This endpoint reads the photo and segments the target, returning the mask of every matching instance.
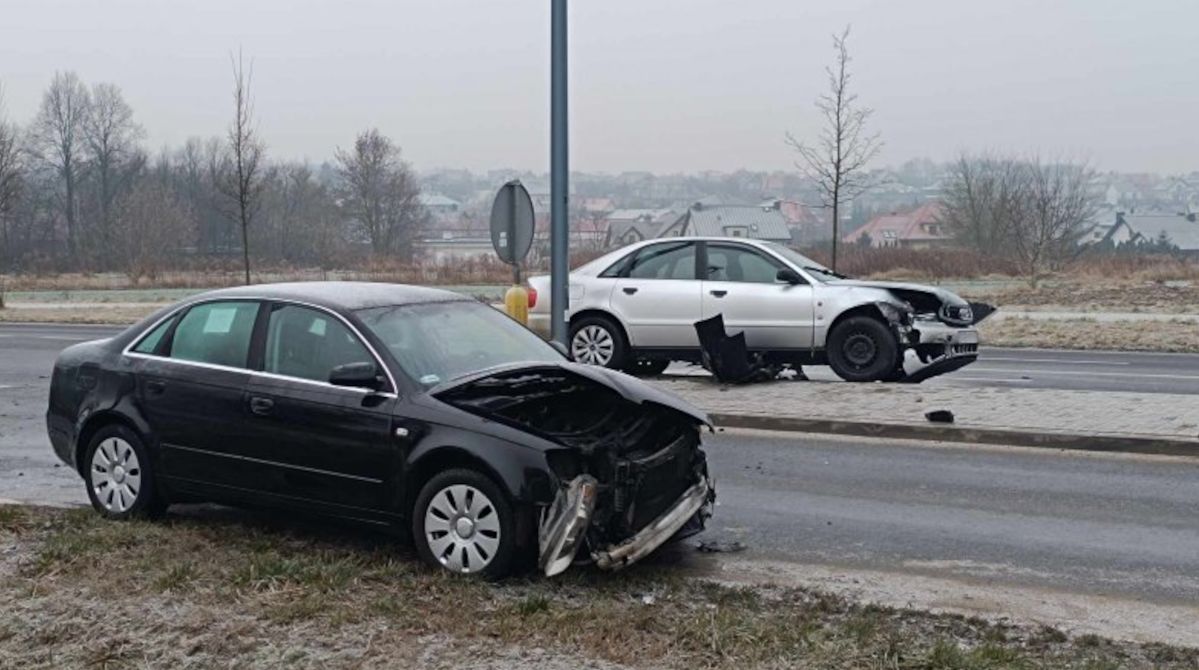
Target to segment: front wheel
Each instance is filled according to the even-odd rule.
[[[835,373],[844,380],[852,382],[865,382],[885,379],[895,371],[900,354],[898,343],[890,328],[878,319],[866,316],[854,316],[836,325],[829,335],[827,343],[827,355],[829,364]]]
[[[166,505],[157,489],[150,458],[139,436],[133,431],[123,425],[112,425],[100,429],[93,437],[85,453],[86,468],[84,474],[89,499],[95,509],[107,518],[118,520],[156,517],[165,510]]]
[[[488,579],[502,578],[511,571],[516,551],[516,532],[512,507],[501,489],[488,477],[474,470],[454,469],[436,475],[422,488],[413,511],[413,536],[419,555],[429,565],[442,567],[454,573],[483,576]]]

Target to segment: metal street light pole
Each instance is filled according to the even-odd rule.
[[[567,346],[568,335],[565,315],[568,304],[569,241],[568,224],[569,186],[567,88],[567,0],[551,0],[551,156],[550,167],[551,223],[551,338]]]

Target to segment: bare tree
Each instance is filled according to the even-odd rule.
[[[58,72],[44,95],[39,111],[30,129],[30,143],[32,152],[57,175],[63,189],[61,204],[65,217],[68,254],[74,264],[78,257],[78,210],[77,195],[84,158],[84,124],[89,110],[89,95],[87,89],[74,72]]]
[[[9,255],[12,251],[12,241],[10,237],[9,219],[17,203],[23,185],[23,169],[18,130],[15,125],[8,122],[5,111],[3,86],[0,86],[0,270],[7,270],[9,266]],[[0,307],[3,306],[2,288],[0,288]]]
[[[996,254],[1015,263],[1034,288],[1045,274],[1058,269],[1079,252],[1079,241],[1096,211],[1096,204],[1087,187],[1094,171],[1085,163],[1045,162],[1039,159],[1021,159],[985,156],[977,158],[963,155],[950,169],[943,200],[944,208],[941,220],[964,243],[983,253]]]
[[[126,274],[136,283],[143,277],[154,280],[164,268],[172,250],[177,248],[187,229],[190,219],[189,213],[169,186],[155,175],[138,178],[129,192],[118,200],[114,207],[114,230],[119,258]]]
[[[1095,173],[1086,163],[1046,162],[1035,159],[1026,163],[1027,176],[1024,203],[1021,216],[1017,218],[1013,227],[1013,246],[1016,260],[1020,263],[1023,273],[1034,288],[1045,273],[1059,270],[1065,262],[1074,258],[1080,251],[1079,241],[1086,232],[1086,227],[1097,211],[1095,201],[1089,190],[1089,183]]]
[[[342,183],[339,192],[342,210],[367,232],[374,254],[397,253],[406,259],[411,253],[411,239],[417,228],[424,222],[427,212],[419,200],[420,191],[414,175],[408,165],[400,159],[400,148],[376,129],[370,129],[359,134],[351,151],[338,150],[336,154]]]
[[[133,111],[124,99],[120,89],[112,84],[102,83],[94,86],[91,93],[90,107],[84,121],[84,132],[90,162],[96,178],[97,220],[102,251],[106,253],[114,251],[112,244],[112,210],[116,197],[145,162],[144,154],[137,147],[144,134],[142,127],[133,120]]]
[[[869,134],[865,125],[874,111],[870,108],[858,106],[857,95],[850,90],[852,76],[849,70],[851,59],[846,43],[850,30],[848,25],[841,34],[833,36],[833,45],[836,55],[834,64],[826,69],[829,90],[818,97],[815,104],[823,119],[824,126],[815,142],[808,145],[787,132],[786,140],[799,156],[796,166],[817,185],[823,207],[831,210],[833,225],[831,267],[836,271],[841,204],[852,200],[874,184],[864,168],[880,151],[882,144],[878,134]]]
[[[245,283],[250,284],[249,227],[258,208],[264,181],[261,174],[264,149],[254,124],[252,99],[250,88],[252,80],[252,62],[249,71],[245,67],[240,50],[235,58],[231,57],[234,79],[235,118],[228,131],[227,138],[231,164],[227,179],[223,180],[222,191],[233,204],[232,211],[241,230]]]

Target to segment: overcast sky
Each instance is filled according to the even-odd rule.
[[[963,149],[994,149],[1089,158],[1102,169],[1175,172],[1199,169],[1199,46],[1199,3],[1194,0],[836,0],[574,0],[570,15],[572,169],[591,171],[653,170],[658,172],[790,168],[792,161],[783,132],[810,137],[818,128],[812,101],[824,85],[823,67],[832,59],[830,34],[852,23],[850,44],[860,101],[875,109],[874,125],[886,143],[879,165],[925,156],[943,161]],[[544,170],[548,165],[549,0],[7,0],[0,28],[0,72],[10,117],[23,123],[34,114],[42,92],[56,70],[74,70],[88,83],[109,81],[121,86],[154,148],[222,132],[231,113],[229,53],[240,47],[254,60],[254,92],[259,124],[272,157],[323,160],[372,125],[397,140],[416,167],[511,167]]]

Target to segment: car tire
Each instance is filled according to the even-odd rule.
[[[491,478],[477,471],[468,469],[453,469],[435,475],[422,488],[413,509],[413,538],[419,557],[429,565],[460,574],[476,575],[492,581],[510,575],[517,552],[517,527],[512,506],[506,495]]]
[[[167,505],[154,477],[153,464],[140,436],[126,426],[115,424],[101,428],[92,437],[84,454],[84,467],[81,468],[90,502],[97,511],[106,518],[117,520],[156,518],[166,511]]]
[[[650,377],[659,375],[664,372],[671,362],[670,360],[662,359],[649,359],[641,358],[633,361],[626,367],[625,372],[632,375],[640,377]]]
[[[837,324],[830,333],[827,343],[828,362],[833,371],[845,381],[856,382],[876,381],[885,379],[895,371],[900,352],[895,336],[889,327],[878,319],[867,316],[854,316]]]
[[[628,345],[625,340],[623,330],[609,317],[594,315],[580,318],[571,324],[570,352],[572,359],[577,362],[619,370],[625,369],[628,354]]]

